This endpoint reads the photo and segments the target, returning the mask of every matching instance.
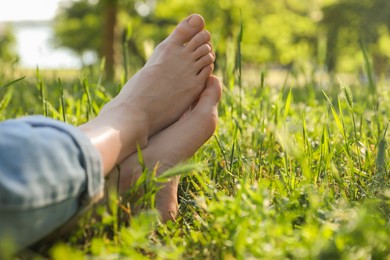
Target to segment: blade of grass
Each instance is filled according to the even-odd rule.
[[[26,77],[27,76],[22,76],[24,77],[21,77],[5,84],[1,86],[0,87],[0,91],[12,85],[25,79]]]
[[[380,140],[378,147],[378,152],[376,160],[376,165],[377,171],[378,173],[382,173],[384,171],[386,164],[386,147],[387,145],[386,136],[389,125],[389,121],[388,124],[387,124],[381,139]]]
[[[286,120],[289,112],[292,100],[292,88],[290,87],[289,93],[286,100],[285,105],[284,116],[284,120]]]
[[[341,133],[344,139],[346,139],[346,136],[344,127],[332,103],[330,99],[324,91],[322,91],[324,95],[328,101],[331,109],[332,114],[335,120],[336,125]]]
[[[237,42],[236,65],[236,70],[238,74],[238,78],[239,96],[239,113],[241,119],[242,117],[242,94],[243,96],[242,89],[242,60],[241,47],[243,35],[243,26],[242,13],[240,9],[240,28],[239,33],[237,38]]]
[[[60,94],[60,109],[62,113],[62,120],[67,123],[66,112],[66,108],[64,100],[64,91],[61,79],[59,77],[58,79],[58,83]]]
[[[364,61],[366,72],[368,78],[370,91],[372,95],[376,95],[377,91],[377,88],[376,83],[374,79],[374,75],[370,59],[366,43],[364,39],[364,37],[362,37],[361,41],[360,39],[360,44],[364,59]]]
[[[93,114],[93,109],[92,102],[89,89],[89,84],[87,79],[85,77],[82,81],[82,84],[84,92],[87,98],[87,120],[89,121],[91,118]]]
[[[41,76],[39,68],[37,66],[36,71],[36,77],[38,81],[38,87],[40,95],[40,99],[41,99],[44,116],[46,116],[48,115],[48,111],[46,102],[47,102],[46,100],[44,90],[45,92],[45,87],[42,76]]]

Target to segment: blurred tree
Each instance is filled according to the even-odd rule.
[[[75,1],[61,8],[59,13],[56,18],[55,23],[55,41],[57,45],[65,46],[74,50],[84,63],[84,57],[87,52],[92,51],[98,54],[99,57],[105,57],[105,67],[106,75],[109,79],[113,78],[114,74],[115,57],[114,46],[116,39],[115,31],[117,18],[118,6],[118,0],[104,0],[98,1],[83,0],[79,1]]]
[[[207,23],[206,28],[211,31],[219,62],[225,58],[225,53],[232,54],[241,21],[245,24],[241,52],[244,61],[254,63],[268,63],[290,65],[300,61],[315,60],[320,63],[324,60],[330,70],[356,69],[361,63],[361,55],[355,55],[360,51],[359,41],[364,38],[370,49],[376,71],[384,71],[390,68],[389,58],[390,54],[390,0],[262,0],[216,0],[212,1],[200,0],[187,1],[180,0],[79,0],[70,2],[71,4],[63,7],[55,22],[55,28],[57,43],[72,48],[82,59],[87,51],[91,50],[106,59],[106,71],[108,76],[114,75],[115,64],[125,64],[126,72],[129,64],[136,67],[144,63],[156,43],[162,41],[172,30],[176,23],[191,13],[201,13],[205,18]],[[121,42],[123,49],[119,48]]]
[[[105,57],[107,76],[113,76],[115,65],[123,62],[126,72],[129,64],[136,68],[145,61],[156,43],[164,39],[172,30],[176,23],[191,13],[200,13],[206,18],[206,28],[211,31],[219,62],[224,61],[226,53],[234,53],[234,43],[238,33],[240,22],[244,23],[244,31],[241,52],[244,61],[252,63],[269,63],[290,66],[297,62],[310,60],[322,63],[325,59],[329,69],[348,69],[349,64],[361,64],[359,53],[359,41],[363,35],[370,48],[377,70],[387,68],[390,55],[390,27],[390,1],[384,0],[296,0],[216,0],[212,1],[200,0],[80,0],[70,2],[70,6],[65,6],[56,19],[55,28],[58,44],[70,47],[81,57],[89,50],[95,51],[99,57]],[[120,50],[120,43],[124,49]]]
[[[241,18],[244,24],[244,33],[242,45],[242,54],[245,61],[257,63],[262,62],[270,62],[287,65],[302,59],[308,59],[316,54],[317,38],[317,34],[316,23],[318,18],[311,14],[320,10],[320,1],[302,0],[243,0],[239,1],[227,0],[217,0],[213,1],[199,0],[195,0],[190,2],[182,0],[160,0],[156,6],[155,15],[161,17],[173,17],[177,19],[193,12],[199,12],[205,17],[207,24],[207,28],[212,32],[217,44],[217,49],[223,53],[226,51],[226,40],[236,37],[238,32]]]
[[[103,25],[102,19],[100,19],[100,9],[97,4],[87,0],[80,0],[82,1],[64,2],[65,4],[60,10],[54,22],[55,37],[54,41],[56,45],[68,47],[76,53],[84,63],[84,54],[89,51],[93,51],[100,53],[102,38],[101,29]]]
[[[10,26],[2,25],[0,25],[0,62],[6,62],[8,63],[13,62],[17,62],[18,60],[18,54],[17,56],[15,49],[14,51],[14,47],[16,43],[16,39],[13,34],[12,29]]]
[[[106,74],[109,79],[113,78],[115,73],[114,69],[115,63],[115,52],[114,48],[115,42],[115,30],[117,21],[118,5],[118,0],[101,0],[103,15],[104,26],[103,30],[104,30],[102,38],[103,40],[103,45],[102,56],[105,57],[105,68]]]
[[[125,47],[129,49],[131,54],[130,61],[136,63],[143,62],[148,55],[153,44],[164,39],[173,28],[175,24],[189,14],[194,12],[202,14],[207,22],[207,28],[212,32],[217,51],[224,54],[228,47],[227,43],[236,37],[241,19],[245,25],[242,52],[243,58],[247,61],[255,63],[262,62],[270,62],[287,65],[297,60],[308,59],[315,55],[317,43],[316,21],[310,13],[319,5],[316,1],[304,0],[300,1],[296,0],[243,0],[239,1],[227,0],[217,0],[213,1],[199,0],[190,1],[180,0],[101,0],[96,3],[89,0],[80,0],[63,9],[57,19],[56,26],[56,35],[58,39],[58,43],[72,48],[81,56],[85,51],[90,49],[98,52],[100,57],[105,56],[109,75],[116,57],[114,51],[115,33],[114,26],[120,27],[119,31],[125,32],[122,38]],[[102,27],[106,34],[102,37]],[[98,16],[104,12],[104,16]],[[119,64],[119,58],[115,60]],[[105,51],[96,51],[101,49]],[[119,41],[120,37],[115,40]]]
[[[80,57],[85,65],[84,58],[85,54],[91,51],[98,55],[99,58],[105,58],[105,71],[108,78],[112,78],[115,74],[115,64],[120,64],[120,51],[116,51],[118,48],[120,40],[120,32],[121,28],[126,27],[120,21],[129,22],[129,15],[134,15],[134,4],[133,0],[77,0],[79,1],[65,2],[55,20],[54,26],[55,34],[55,38],[54,42],[58,45],[67,47],[73,50]],[[129,41],[129,46],[135,46],[135,42]],[[121,14],[122,10],[126,10],[127,14]],[[137,56],[139,52],[137,48]]]
[[[353,64],[360,52],[360,44],[363,40],[369,47],[373,60],[376,73],[382,73],[390,68],[390,64],[388,59],[390,50],[386,43],[389,43],[390,17],[390,1],[386,0],[362,0],[358,1],[350,0],[341,0],[323,8],[324,19],[320,22],[327,34],[327,64],[330,70],[344,69],[343,67],[354,69]],[[347,61],[351,64],[350,66]]]

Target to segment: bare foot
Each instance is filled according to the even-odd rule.
[[[148,137],[154,134],[177,120],[187,110],[189,106],[199,95],[203,89],[207,79],[210,75],[213,67],[214,57],[210,43],[211,36],[208,31],[203,30],[204,25],[204,21],[202,17],[198,15],[192,15],[177,26],[175,30],[170,36],[157,46],[154,52],[144,67],[133,77],[126,84],[120,94],[107,105],[103,110],[119,106],[123,111],[127,112],[136,109],[138,113],[143,113],[147,125]]]
[[[142,150],[145,165],[148,169],[152,169],[158,163],[159,165],[158,174],[179,163],[191,157],[212,135],[215,130],[217,123],[217,108],[221,95],[221,86],[219,80],[215,77],[211,76],[208,80],[206,86],[194,108],[190,111],[182,118],[166,129],[160,132],[151,138],[147,147]],[[165,221],[176,218],[178,205],[177,198],[177,193],[179,181],[179,177],[175,177],[162,188],[158,191],[156,198],[156,207],[160,213],[163,221]],[[127,191],[138,178],[142,171],[137,158],[137,154],[134,154],[120,164],[120,173],[119,192],[123,194]]]
[[[204,87],[206,82],[212,71],[215,58],[210,42],[210,33],[204,30],[204,19],[198,15],[192,15],[178,24],[174,32],[157,47],[147,63],[138,73],[127,82],[117,97],[105,105],[98,116],[86,124],[80,127],[89,137],[101,153],[103,160],[104,173],[112,169],[115,164],[121,161],[136,151],[137,143],[142,147],[146,146],[149,137],[163,129],[179,119],[192,103],[198,98]]]

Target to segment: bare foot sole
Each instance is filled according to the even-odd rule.
[[[212,75],[207,82],[206,86],[194,108],[183,117],[168,128],[160,132],[151,138],[148,145],[142,152],[145,165],[148,169],[152,169],[158,162],[159,166],[157,174],[189,158],[211,137],[215,130],[217,123],[217,108],[221,95],[221,86],[219,80]],[[179,177],[174,177],[158,191],[156,197],[156,207],[160,213],[161,218],[164,222],[175,218],[177,214],[178,203],[177,198],[177,193],[179,181]],[[121,163],[120,167],[121,171],[120,173],[119,192],[123,194],[133,185],[140,175],[142,171],[138,161],[137,154],[134,154]]]

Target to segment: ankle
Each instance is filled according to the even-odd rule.
[[[148,141],[148,128],[139,115],[136,118],[130,115],[126,117],[127,113],[121,113],[117,110],[113,111],[109,108],[103,111],[95,118],[85,124],[80,126],[79,129],[83,131],[100,153],[105,174],[109,172],[114,166],[122,161],[133,153],[137,151],[137,144],[142,148],[146,146]]]
[[[142,148],[146,146],[148,142],[149,127],[147,118],[146,113],[138,111],[121,109],[114,109],[108,108],[100,113],[96,119],[98,120],[100,125],[104,126],[108,125],[117,131],[117,132],[120,137],[121,143],[126,154],[123,159],[127,157],[131,154],[137,150],[137,144]]]

